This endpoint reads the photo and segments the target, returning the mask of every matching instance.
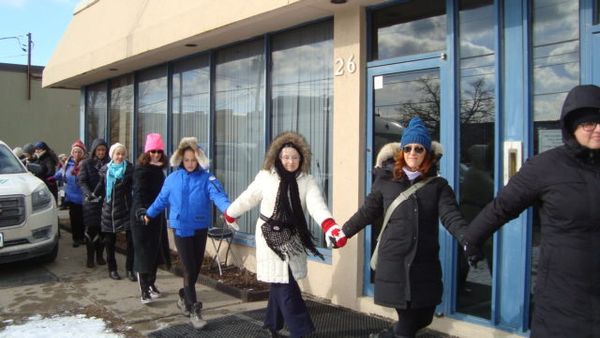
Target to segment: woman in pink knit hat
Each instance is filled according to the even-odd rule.
[[[160,192],[165,178],[164,170],[168,164],[164,152],[165,148],[161,135],[157,133],[151,133],[147,135],[144,151],[138,158],[133,175],[133,196],[131,230],[134,247],[134,270],[137,274],[141,292],[141,302],[145,305],[161,295],[155,284],[157,268],[160,255],[163,230],[166,230],[164,213],[152,219],[146,226],[136,214],[138,210],[148,208]]]

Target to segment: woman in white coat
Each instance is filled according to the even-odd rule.
[[[321,226],[329,245],[337,245],[329,242],[336,237],[340,229],[324,201],[321,191],[313,176],[309,174],[311,151],[304,137],[294,132],[284,132],[274,139],[265,157],[263,168],[244,192],[230,205],[225,214],[226,221],[231,224],[245,212],[260,204],[260,216],[256,224],[255,238],[256,244],[257,279],[271,284],[264,327],[269,330],[272,337],[278,337],[277,331],[281,330],[286,322],[292,337],[301,337],[311,334],[315,329],[296,281],[307,276],[307,252],[323,258],[316,248],[304,214],[305,210]]]

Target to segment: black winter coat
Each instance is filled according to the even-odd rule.
[[[126,161],[126,168],[123,178],[116,181],[113,186],[112,197],[109,202],[105,197],[102,204],[101,231],[115,233],[118,231],[130,230],[130,214],[132,203],[132,187],[133,165],[128,161]],[[108,165],[104,165],[100,170],[100,181],[93,194],[97,195],[106,196],[106,178]]]
[[[445,178],[437,177],[421,188],[395,209],[383,234],[379,246],[377,269],[375,277],[374,303],[388,307],[405,309],[409,300],[411,308],[431,307],[440,304],[443,290],[441,265],[438,257],[439,251],[438,235],[439,231],[439,220],[456,237],[460,237],[466,225],[458,207],[454,193]],[[410,182],[406,177],[398,181],[393,180],[393,175],[390,169],[376,169],[372,191],[366,198],[362,206],[343,226],[343,230],[347,237],[351,237],[365,227],[384,215],[388,207],[398,195],[420,179]]]
[[[111,160],[106,155],[103,159],[99,159],[96,157],[84,160],[80,165],[80,170],[78,176],[78,183],[84,197],[83,207],[84,225],[88,228],[99,228],[101,223],[102,200],[95,202],[90,202],[86,201],[85,196],[91,194],[100,181],[99,170]],[[100,139],[98,139],[93,142],[91,156],[94,156],[96,148],[100,145],[107,147],[107,143]]]
[[[538,203],[541,228],[541,243],[537,277],[535,286],[534,299],[535,304],[532,323],[532,337],[600,337],[600,162],[594,165],[583,161],[575,156],[575,152],[567,146],[562,146],[540,154],[527,161],[520,170],[501,191],[493,202],[487,205],[472,222],[466,235],[469,241],[479,245],[503,224],[516,217],[529,206]]]
[[[133,206],[131,212],[131,231],[135,250],[134,267],[134,271],[142,273],[149,273],[153,272],[157,264],[158,257],[161,253],[161,239],[162,229],[165,225],[165,219],[164,214],[154,218],[146,225],[136,217],[136,211],[141,208],[148,208],[159,194],[165,179],[162,167],[152,165],[138,166],[135,167],[133,175]]]

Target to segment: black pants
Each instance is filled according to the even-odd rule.
[[[85,238],[84,236],[85,228],[83,222],[83,208],[81,204],[76,204],[71,202],[67,202],[69,210],[70,223],[71,225],[72,238],[74,242],[83,242]]]
[[[104,243],[100,231],[100,226],[86,226],[85,232],[86,242],[87,256],[89,260],[93,261],[95,256],[97,259],[103,255]]]
[[[183,285],[185,304],[188,309],[195,303],[202,303],[197,301],[197,298],[195,284],[196,284],[203,260],[207,238],[207,229],[203,229],[201,230],[196,230],[193,236],[189,237],[180,237],[175,234],[175,243],[179,257],[183,266]]]
[[[276,331],[281,330],[286,322],[292,338],[306,336],[315,331],[315,328],[305,303],[303,299],[298,284],[289,270],[289,283],[271,283],[264,327]]]
[[[102,235],[106,249],[107,259],[106,259],[109,271],[117,271],[117,266],[115,254],[116,233],[107,232],[103,232]],[[134,250],[133,243],[130,231],[126,231],[126,239],[127,243],[126,254],[126,271],[133,271],[133,262],[134,256],[133,254]]]
[[[435,309],[435,306],[422,308],[409,308],[405,309],[396,309],[398,316],[398,322],[394,324],[394,333],[399,336],[406,337],[414,337],[417,331],[427,326],[432,322]]]

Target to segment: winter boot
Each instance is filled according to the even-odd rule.
[[[185,301],[185,296],[184,291],[183,289],[179,289],[179,294],[178,292],[179,298],[178,296],[177,306],[181,311],[184,316],[190,316],[190,306],[187,305]]]
[[[87,254],[87,258],[86,267],[90,268],[94,268],[95,267],[94,260],[94,244],[88,242],[86,245]]]
[[[129,280],[133,282],[136,282],[138,280],[136,274],[132,271],[130,270],[126,272],[126,275]]]
[[[95,242],[94,242],[96,254],[96,263],[99,265],[106,265],[106,261],[103,257],[104,245],[99,239]]]
[[[192,326],[196,329],[201,329],[206,326],[207,322],[206,320],[202,319],[201,312],[202,307],[202,303],[194,303],[191,308],[190,315],[190,319]]]

